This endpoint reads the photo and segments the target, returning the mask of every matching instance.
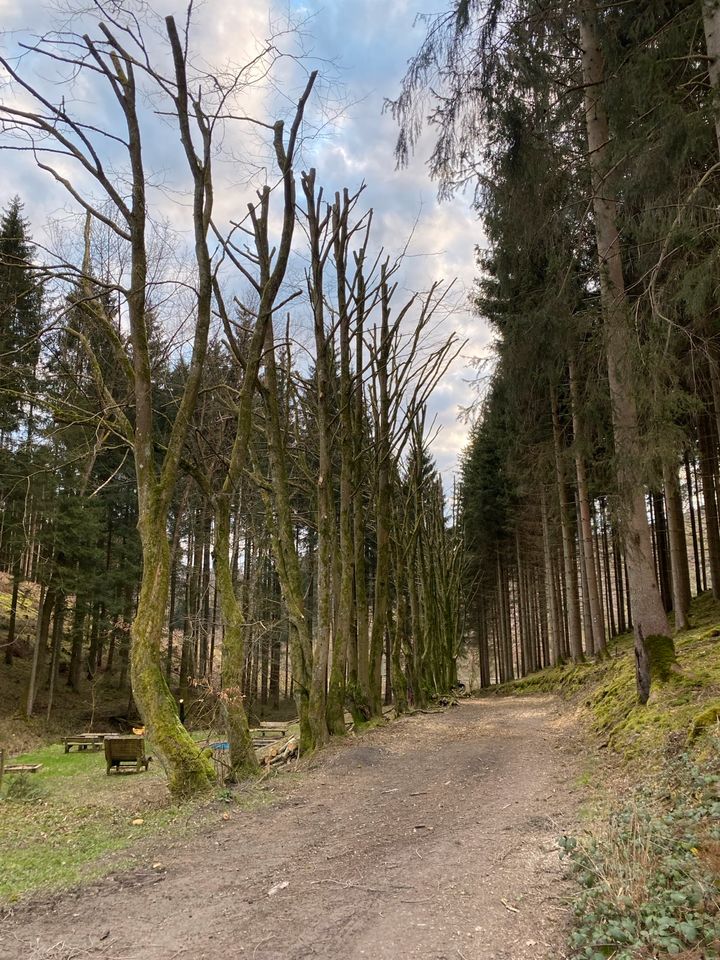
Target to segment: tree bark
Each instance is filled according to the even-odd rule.
[[[687,547],[684,524],[684,517],[676,467],[666,462],[663,466],[663,476],[667,513],[670,553],[670,561],[672,573],[673,607],[675,615],[675,630],[679,631],[687,629],[691,595]]]
[[[703,23],[706,45],[708,73],[712,90],[714,105],[714,125],[717,144],[720,151],[720,12],[720,2],[716,0],[701,0]]]
[[[693,549],[694,569],[696,585],[696,592],[699,596],[703,591],[703,584],[698,542],[692,480],[689,457],[687,450],[684,453],[684,462],[688,500],[688,505],[691,523],[691,529]]]
[[[581,445],[583,436],[582,424],[580,416],[579,395],[574,363],[570,360],[570,382],[574,443],[574,450],[579,508],[581,546],[584,559],[586,581],[591,620],[592,642],[592,654],[602,656],[606,649],[606,631],[594,559],[591,507],[587,477]]]
[[[593,192],[593,207],[599,265],[610,395],[616,455],[616,465],[631,589],[635,636],[637,689],[640,702],[647,702],[650,690],[650,664],[645,641],[650,636],[669,636],[669,626],[655,576],[642,479],[640,472],[641,450],[637,408],[633,392],[634,376],[631,359],[633,350],[625,288],[615,195],[610,182],[611,166],[608,154],[610,131],[603,95],[605,76],[604,61],[598,35],[597,10],[595,0],[581,0],[579,7],[586,124]]]
[[[700,461],[700,466],[705,514],[705,532],[712,590],[714,599],[720,599],[720,529],[718,517],[714,462],[715,458],[713,450],[714,445],[710,417],[706,412],[698,416],[698,430]]]
[[[549,652],[550,664],[554,666],[561,661],[561,646],[560,637],[562,629],[559,621],[554,582],[554,576],[550,540],[550,532],[547,507],[547,499],[544,487],[541,493],[541,509],[543,542],[544,576],[546,600],[546,606],[548,613]]]
[[[566,482],[564,473],[561,446],[559,417],[556,398],[553,391],[551,398],[556,475],[561,528],[566,607],[568,622],[568,640],[572,659],[577,662],[583,660],[580,608],[577,577],[578,571],[575,547],[575,539],[571,523]]]

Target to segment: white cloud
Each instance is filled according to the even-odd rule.
[[[422,41],[422,27],[413,29],[418,0],[287,0],[272,4],[267,0],[207,0],[196,5],[196,44],[200,63],[215,64],[248,60],[283,16],[306,18],[304,44],[322,65],[331,61],[336,65],[325,71],[342,80],[342,90],[333,85],[324,88],[326,96],[346,97],[352,104],[340,120],[323,129],[322,137],[305,146],[305,160],[318,168],[318,179],[330,193],[345,186],[356,188],[363,179],[367,184],[363,203],[375,209],[375,243],[397,254],[414,230],[401,284],[408,289],[427,289],[433,280],[458,278],[456,312],[447,320],[468,343],[438,390],[431,406],[441,428],[433,448],[441,468],[449,474],[466,438],[467,427],[458,420],[458,412],[472,401],[468,357],[486,352],[490,334],[468,309],[468,298],[476,272],[474,246],[482,241],[481,228],[464,196],[439,205],[434,185],[428,180],[422,151],[405,170],[396,170],[393,151],[397,130],[391,117],[382,111],[384,97],[395,95],[407,61]],[[188,203],[182,197],[190,181],[176,147],[177,134],[152,116],[149,109],[144,118],[150,134],[145,152],[148,172],[162,187],[154,192],[155,209],[189,240]],[[24,200],[37,237],[48,217],[68,202],[60,189],[34,168],[26,154],[4,157],[4,200],[17,192]],[[228,163],[216,167],[216,214],[224,220],[239,216],[249,196],[245,172]],[[304,79],[291,60],[284,67],[284,82],[291,82],[292,95],[285,99],[275,89],[264,84],[246,92],[244,111],[274,120],[275,111],[287,109]],[[7,26],[15,30],[23,19],[27,26],[46,27],[47,5],[43,3],[22,4],[0,0],[0,11]],[[239,156],[251,145],[251,129],[239,126],[229,133],[223,148]],[[185,5],[177,0],[153,0],[156,13],[175,13],[181,22]],[[84,109],[97,112],[111,109],[106,101],[93,101],[92,91],[83,90]],[[15,41],[12,34],[2,42],[5,50]],[[294,48],[294,39],[285,37],[280,43]]]

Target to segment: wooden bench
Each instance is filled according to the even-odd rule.
[[[269,725],[258,728],[251,728],[250,733],[254,748],[263,747],[284,738],[288,729],[283,725],[274,724],[273,726]]]
[[[106,764],[106,772],[108,776],[114,766],[119,773],[121,765],[134,765],[137,773],[143,768],[147,771],[151,757],[146,757],[144,737],[138,736],[111,735],[104,738],[104,748]]]
[[[0,789],[2,785],[4,774],[17,774],[36,773],[42,768],[42,764],[15,764],[6,762],[6,754],[4,749],[0,749]]]
[[[88,733],[65,737],[63,738],[64,750],[65,754],[69,753],[74,745],[77,747],[78,751],[90,748],[94,750],[100,750],[107,735],[100,733]]]

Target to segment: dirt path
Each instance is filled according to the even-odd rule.
[[[166,869],[160,878],[151,871],[155,850],[140,875],[105,881],[91,891],[19,911],[0,925],[1,960],[62,960],[96,958],[107,960],[362,960],[535,960],[562,957],[567,913],[563,896],[567,892],[554,840],[571,825],[576,809],[577,745],[570,722],[551,698],[473,700],[443,714],[416,716],[330,749],[306,775],[278,780],[282,800],[248,813],[235,813],[229,822],[160,854]]]

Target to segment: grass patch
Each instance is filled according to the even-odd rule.
[[[212,797],[178,804],[170,797],[164,772],[157,762],[151,762],[148,772],[105,773],[104,751],[72,751],[65,755],[63,745],[50,745],[13,759],[14,762],[43,764],[37,774],[5,775],[0,806],[0,904],[13,903],[34,892],[56,891],[83,884],[129,865],[132,860],[153,858],[161,846],[226,817],[234,810],[248,812],[272,801],[274,794],[267,781],[263,785],[253,781],[226,789],[219,785]]]
[[[184,830],[189,815],[195,809],[190,805],[178,806],[170,800],[162,770],[152,764],[149,773],[127,773],[106,775],[103,752],[86,751],[66,753],[61,745],[52,745],[17,758],[17,762],[42,763],[42,769],[35,774],[19,776],[6,775],[0,800],[0,902],[13,902],[33,891],[69,887],[101,875],[111,869],[111,855]]]

